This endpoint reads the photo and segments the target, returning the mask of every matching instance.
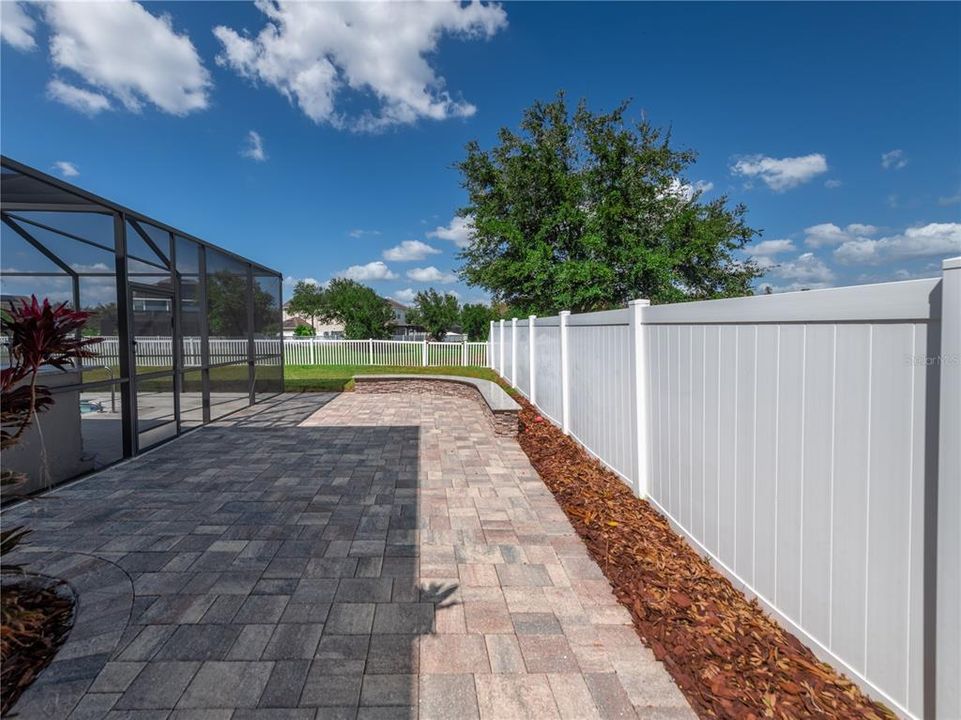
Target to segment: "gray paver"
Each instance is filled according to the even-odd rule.
[[[126,690],[116,704],[116,708],[121,710],[152,709],[170,709],[174,706],[200,666],[199,662],[154,662],[147,665]]]
[[[326,718],[563,718],[634,717],[693,718],[692,711],[663,668],[640,642],[625,611],[513,437],[495,436],[475,402],[457,397],[346,394],[338,395],[285,396],[236,414],[126,463],[59,490],[44,501],[10,510],[9,520],[32,527],[31,543],[51,550],[33,555],[31,570],[68,578],[81,596],[81,613],[64,649],[15,708],[24,717],[196,720],[322,720]]]
[[[212,661],[203,663],[178,703],[178,707],[187,708],[239,708],[256,706],[273,670],[273,662]]]

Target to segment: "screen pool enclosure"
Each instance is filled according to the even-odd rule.
[[[81,334],[102,339],[90,347],[96,356],[66,371],[44,372],[39,381],[53,392],[54,405],[40,415],[16,447],[4,452],[3,466],[27,474],[29,481],[18,492],[34,492],[104,466],[283,391],[282,280],[280,273],[3,156],[0,183],[2,242],[0,249],[0,304],[6,309],[31,295],[92,313]],[[2,366],[9,364],[7,337],[3,338]]]

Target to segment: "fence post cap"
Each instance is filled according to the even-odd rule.
[[[629,301],[629,306],[650,306],[650,299],[634,299]]]
[[[528,319],[532,320],[537,318],[537,316],[533,314],[531,314]]]
[[[561,316],[569,316],[571,313],[571,311],[567,310],[563,310],[559,312],[560,317]]]
[[[957,269],[961,269],[961,256],[957,256],[959,257],[947,258],[942,261],[942,270]]]

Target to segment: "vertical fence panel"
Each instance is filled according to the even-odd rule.
[[[835,399],[835,343],[836,325],[810,325],[806,332],[804,388],[807,400],[805,408],[803,432],[804,442],[802,461],[803,473],[802,523],[801,622],[819,637],[830,637],[830,606],[820,599],[830,597],[832,524],[831,519],[831,499],[833,476],[833,430]]]
[[[530,362],[529,325],[525,320],[516,324],[516,348],[513,354],[516,366],[514,372],[515,386],[524,396],[530,399]]]
[[[633,410],[628,403],[631,380],[629,310],[614,311],[571,316],[568,329],[570,364],[570,430],[573,436],[606,464],[625,478],[629,478],[634,464],[634,423]]]
[[[542,413],[559,425],[563,423],[562,391],[560,357],[560,336],[559,317],[539,318],[535,321],[535,361],[533,374],[536,385],[537,404]]]
[[[776,576],[776,547],[772,540],[776,535],[776,509],[778,478],[777,470],[778,456],[778,407],[774,400],[777,396],[778,382],[778,352],[779,330],[777,325],[757,325],[755,393],[755,437],[754,472],[755,482],[754,507],[754,585],[764,597],[775,598]]]
[[[868,538],[866,632],[866,673],[902,703],[906,698],[906,663],[908,607],[907,566],[910,539],[909,516],[911,465],[909,448],[913,419],[912,406],[913,366],[903,358],[913,350],[915,327],[905,324],[884,324],[874,328],[874,359],[871,382],[871,446],[868,458],[870,469],[868,496]]]

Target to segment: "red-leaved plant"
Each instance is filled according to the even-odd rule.
[[[99,342],[101,338],[79,338],[79,332],[91,314],[87,312],[70,310],[64,302],[53,306],[46,298],[41,303],[34,295],[28,300],[13,301],[10,310],[0,310],[0,323],[5,341],[8,345],[9,366],[0,370],[0,450],[11,448],[19,441],[37,414],[49,408],[55,402],[48,388],[38,383],[40,372],[43,368],[69,369],[75,361],[96,356],[87,346]],[[19,526],[0,531],[0,556],[12,550],[28,532]],[[18,484],[26,478],[22,474],[4,467],[0,472],[0,484],[6,486]],[[17,568],[5,564],[4,570]]]

